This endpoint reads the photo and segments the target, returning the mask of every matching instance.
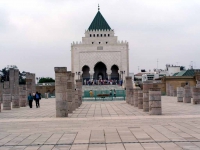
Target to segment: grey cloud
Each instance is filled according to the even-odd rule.
[[[199,49],[200,29],[200,22],[199,17],[200,11],[199,7],[200,3],[194,0],[190,1],[174,1],[136,0],[124,0],[126,1],[114,0],[107,1],[99,0],[87,0],[83,1],[77,0],[63,0],[57,1],[51,0],[33,1],[25,2],[25,7],[20,5],[16,5],[16,1],[9,0],[4,6],[4,10],[0,12],[0,52],[3,52],[4,56],[0,61],[0,69],[10,64],[16,65],[22,70],[34,72],[39,76],[47,76],[54,77],[53,67],[58,66],[67,66],[69,71],[71,59],[70,44],[74,41],[81,41],[82,36],[84,36],[84,32],[89,26],[97,12],[97,5],[100,4],[101,11],[108,23],[115,31],[115,35],[121,40],[127,40],[130,45],[130,72],[138,72],[138,66],[147,70],[155,68],[157,57],[159,60],[159,67],[163,69],[166,63],[176,64],[176,62],[187,67],[190,61],[195,61],[197,67],[200,62],[198,57],[200,53]],[[2,35],[2,31],[7,32]]]

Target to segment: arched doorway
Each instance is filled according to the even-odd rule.
[[[83,74],[82,75],[82,79],[84,83],[85,79],[87,82],[90,78],[90,73],[89,75],[90,68],[86,65],[82,67]]]
[[[111,68],[112,73],[111,74],[111,79],[114,80],[119,80],[119,75],[118,71],[119,69],[117,65],[113,65]]]
[[[96,80],[102,79],[103,80],[107,79],[107,75],[106,71],[107,71],[106,65],[102,62],[99,62],[95,65],[94,70],[94,77],[92,77]]]

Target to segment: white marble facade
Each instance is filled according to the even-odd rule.
[[[129,46],[128,42],[124,41],[118,41],[118,37],[114,35],[114,30],[110,29],[97,29],[89,30],[89,29],[85,31],[85,36],[83,37],[81,42],[73,42],[71,46],[71,65],[72,70],[75,74],[75,79],[77,79],[81,77],[84,72],[83,68],[87,66],[89,69],[89,73],[90,75],[86,77],[89,78],[96,79],[100,76],[99,75],[95,75],[95,71],[98,72],[95,68],[96,65],[100,62],[105,65],[103,70],[99,69],[98,73],[100,73],[101,75],[101,70],[102,71],[106,72],[106,76],[102,74],[103,78],[104,79],[110,79],[112,78],[111,73],[112,75],[112,67],[114,64],[119,76],[119,81],[123,76],[123,81],[125,78],[129,73]],[[77,74],[79,73],[80,75]]]

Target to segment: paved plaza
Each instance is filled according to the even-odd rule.
[[[41,99],[41,108],[35,108],[35,103],[33,109],[27,108],[13,109],[9,111],[2,111],[0,114],[0,150],[10,150],[14,149],[21,150],[39,150],[37,149],[48,150],[52,149],[55,150],[134,150],[173,150],[177,150],[181,149],[190,150],[200,150],[200,105],[196,105],[176,102],[176,97],[170,97],[164,96],[162,99],[162,105],[163,115],[159,116],[149,116],[148,113],[144,112],[133,106],[126,104],[125,101],[112,101],[84,102],[73,114],[69,114],[69,118],[55,118],[55,99]]]

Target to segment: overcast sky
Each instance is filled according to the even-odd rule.
[[[140,69],[152,70],[157,67],[157,58],[159,61],[158,68],[165,69],[165,64],[184,65],[187,69],[193,60],[195,68],[200,68],[200,0],[97,0],[9,0],[0,0],[0,70],[8,65],[17,65],[20,71],[27,71],[35,73],[37,77],[54,77],[54,66],[66,67],[71,71],[71,54],[70,50],[72,41],[81,41],[85,31],[89,26],[96,14],[98,3],[100,4],[100,10],[102,14],[107,21],[111,28],[115,30],[115,34],[121,42],[121,40],[129,42],[130,72],[138,73],[138,65]]]

